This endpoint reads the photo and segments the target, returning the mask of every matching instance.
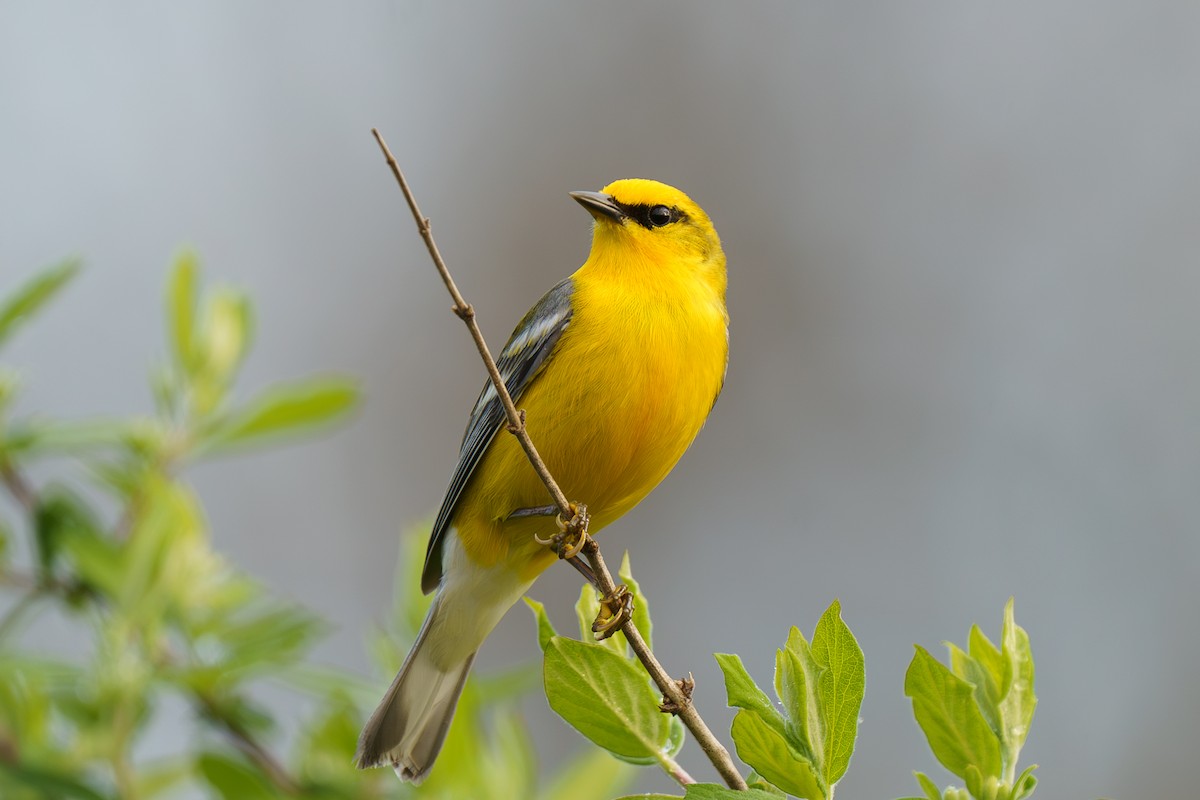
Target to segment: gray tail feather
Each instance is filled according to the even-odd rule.
[[[441,749],[457,703],[474,658],[474,653],[449,669],[439,667],[424,648],[433,615],[432,611],[400,670],[360,735],[355,762],[360,769],[391,765],[402,779],[416,783],[424,779]]]

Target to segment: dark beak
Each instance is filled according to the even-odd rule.
[[[579,203],[596,219],[607,218],[617,222],[623,221],[626,215],[612,196],[600,192],[582,191],[575,191],[568,194]]]

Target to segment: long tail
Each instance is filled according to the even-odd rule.
[[[438,663],[437,651],[444,648],[432,646],[431,633],[442,627],[442,598],[439,594],[428,614],[416,641],[395,678],[361,733],[356,756],[357,767],[362,768],[391,765],[402,779],[418,783],[424,779],[442,746],[458,700],[475,656],[474,651],[451,660],[448,665]]]

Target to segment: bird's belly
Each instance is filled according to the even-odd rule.
[[[590,530],[594,533],[633,508],[668,474],[701,429],[723,381],[725,358],[724,325],[698,344],[695,330],[679,331],[668,326],[652,331],[658,341],[607,340],[595,331],[575,329],[575,343],[564,338],[565,351],[527,389],[517,405],[526,411],[529,435],[568,499],[586,504],[592,519]],[[460,502],[455,524],[467,555],[484,565],[507,561],[530,579],[553,562],[554,556],[533,540],[535,534],[545,537],[557,531],[552,517],[509,518],[514,510],[547,505],[552,500],[514,437],[502,429],[484,455]],[[566,363],[578,365],[576,373],[562,369]]]

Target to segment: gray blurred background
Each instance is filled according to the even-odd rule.
[[[399,533],[437,509],[483,371],[438,282],[368,129],[379,125],[403,164],[461,285],[497,347],[529,304],[586,258],[590,219],[565,193],[636,175],[680,185],[712,214],[729,253],[732,356],[725,393],[697,443],[657,493],[602,537],[612,559],[627,546],[654,606],[656,645],[670,671],[696,673],[700,709],[721,732],[730,721],[712,651],[739,652],[763,685],[790,624],[808,631],[835,596],[867,655],[868,681],[859,746],[838,796],[878,799],[914,793],[914,767],[946,781],[915,725],[901,686],[914,641],[936,651],[978,621],[994,639],[1009,595],[1034,644],[1040,705],[1022,760],[1039,764],[1044,798],[1185,797],[1193,786],[1199,715],[1200,507],[1200,3],[820,4],[540,4],[206,2],[98,4],[41,2],[0,4],[0,292],[68,253],[86,257],[87,273],[8,353],[30,385],[24,408],[71,416],[150,408],[143,375],[163,350],[159,304],[168,259],[185,243],[199,249],[210,277],[248,287],[259,304],[260,336],[243,386],[329,369],[361,375],[369,400],[353,426],[319,441],[195,470],[219,546],[241,565],[336,622],[320,658],[365,671],[364,633],[387,609]],[[535,659],[533,625],[517,609],[482,650],[479,670]],[[537,696],[526,713],[545,763],[582,744]],[[579,586],[574,571],[556,567],[532,590],[565,626]],[[694,744],[681,757],[697,777],[713,778]],[[670,787],[647,769],[638,788]]]

